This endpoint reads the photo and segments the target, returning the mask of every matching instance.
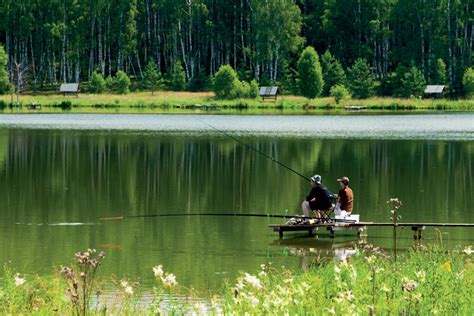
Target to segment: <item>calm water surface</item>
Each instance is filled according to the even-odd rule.
[[[201,217],[131,218],[113,221],[100,221],[101,217],[160,214],[217,213],[264,213],[281,214],[298,212],[301,201],[308,192],[309,185],[293,174],[212,129],[208,124],[227,131],[307,175],[321,174],[326,185],[335,192],[338,187],[336,177],[349,175],[355,195],[355,212],[361,214],[362,220],[387,221],[389,216],[386,200],[397,195],[404,203],[403,221],[444,222],[474,222],[473,203],[474,114],[315,116],[281,116],[105,115],[75,115],[0,115],[0,262],[10,261],[22,272],[48,274],[53,272],[53,267],[69,263],[74,252],[91,247],[105,250],[107,255],[102,275],[127,275],[149,286],[152,281],[151,267],[158,264],[175,273],[180,283],[202,290],[217,290],[225,279],[232,279],[241,271],[256,272],[262,263],[271,262],[277,266],[305,267],[317,253],[333,256],[341,254],[341,249],[353,247],[354,233],[339,234],[333,241],[323,231],[317,239],[294,234],[281,241],[266,225],[283,221],[265,218]],[[443,229],[443,242],[449,245],[474,244],[474,231],[465,229]],[[387,248],[391,245],[390,230],[370,228],[368,241]],[[412,244],[410,230],[401,232],[401,243],[406,249]],[[434,229],[428,229],[426,243],[435,238]]]

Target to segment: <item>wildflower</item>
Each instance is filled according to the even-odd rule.
[[[449,272],[451,272],[452,271],[451,266],[451,262],[448,260],[442,264],[442,267],[448,271]]]
[[[473,251],[472,246],[468,246],[470,247],[466,247],[463,251],[464,254],[469,255],[473,254],[474,253],[474,249]]]
[[[390,288],[388,288],[384,283],[382,287],[381,286],[381,291],[386,292],[387,293],[391,291]]]
[[[175,275],[171,273],[168,273],[165,278],[162,278],[162,282],[163,282],[165,286],[170,288],[177,285],[179,283],[177,283]]]
[[[155,266],[153,269],[155,277],[161,277],[159,278],[163,277],[164,271],[163,273],[162,265],[158,265],[160,266]]]
[[[423,271],[418,271],[420,272],[416,272],[415,274],[420,281],[424,281],[425,279],[425,272]]]
[[[260,280],[258,278],[247,273],[246,272],[244,279],[245,281],[255,288],[259,289],[263,288],[262,287]]]
[[[334,306],[333,308],[327,309],[327,312],[330,314],[335,315],[336,313],[335,308],[334,310]]]
[[[403,281],[402,290],[407,292],[411,292],[415,290],[417,287],[417,282],[413,280],[410,280],[405,277],[404,276]]]
[[[98,255],[99,257],[103,259],[104,257],[105,259],[105,252],[104,251],[100,251]]]
[[[336,274],[339,274],[341,271],[341,269],[336,265],[334,269]]]
[[[19,273],[17,273],[15,277],[15,284],[17,287],[23,285],[25,282],[26,284],[26,279],[24,278],[19,277]]]
[[[125,294],[129,295],[133,295],[134,293],[133,294],[133,289],[132,287],[128,285],[128,287],[127,285],[124,289]]]
[[[121,281],[121,283],[120,283],[123,288],[125,288],[129,286],[128,282],[126,281]]]

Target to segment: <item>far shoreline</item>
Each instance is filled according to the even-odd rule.
[[[217,100],[212,92],[181,92],[159,91],[153,95],[149,92],[136,92],[124,95],[112,94],[95,94],[81,93],[77,96],[73,95],[64,96],[59,94],[20,95],[19,106],[16,105],[16,96],[11,106],[11,95],[0,96],[0,113],[62,113],[66,112],[77,113],[122,113],[185,114],[190,113],[223,114],[321,114],[374,113],[406,113],[463,112],[469,112],[474,111],[474,99],[468,99],[453,100],[447,99],[420,99],[414,98],[408,99],[375,97],[367,99],[348,99],[338,104],[330,97],[314,99],[310,100],[302,97],[287,95],[281,96],[275,101],[263,101],[259,98],[253,99]]]

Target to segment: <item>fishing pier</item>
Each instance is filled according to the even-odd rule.
[[[309,236],[313,236],[315,230],[324,229],[328,231],[331,238],[335,238],[335,232],[339,230],[357,230],[357,236],[359,237],[366,236],[368,227],[390,227],[394,228],[403,227],[410,227],[413,233],[414,239],[422,239],[422,233],[426,227],[469,227],[474,228],[474,223],[396,223],[396,224],[388,222],[335,222],[308,224],[296,224],[292,225],[286,224],[272,224],[268,226],[274,231],[279,233],[279,237],[283,238],[285,232],[291,232],[308,231]]]

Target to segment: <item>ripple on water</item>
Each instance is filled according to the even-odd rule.
[[[233,115],[200,115],[104,114],[14,114],[0,115],[0,127],[14,128],[75,130],[122,130],[146,132],[163,132],[213,134],[220,133],[215,129],[244,135],[287,136],[325,138],[361,138],[384,139],[422,139],[455,140],[474,140],[474,113],[443,113],[441,114],[367,115],[280,115],[276,116],[266,115],[245,116]]]

